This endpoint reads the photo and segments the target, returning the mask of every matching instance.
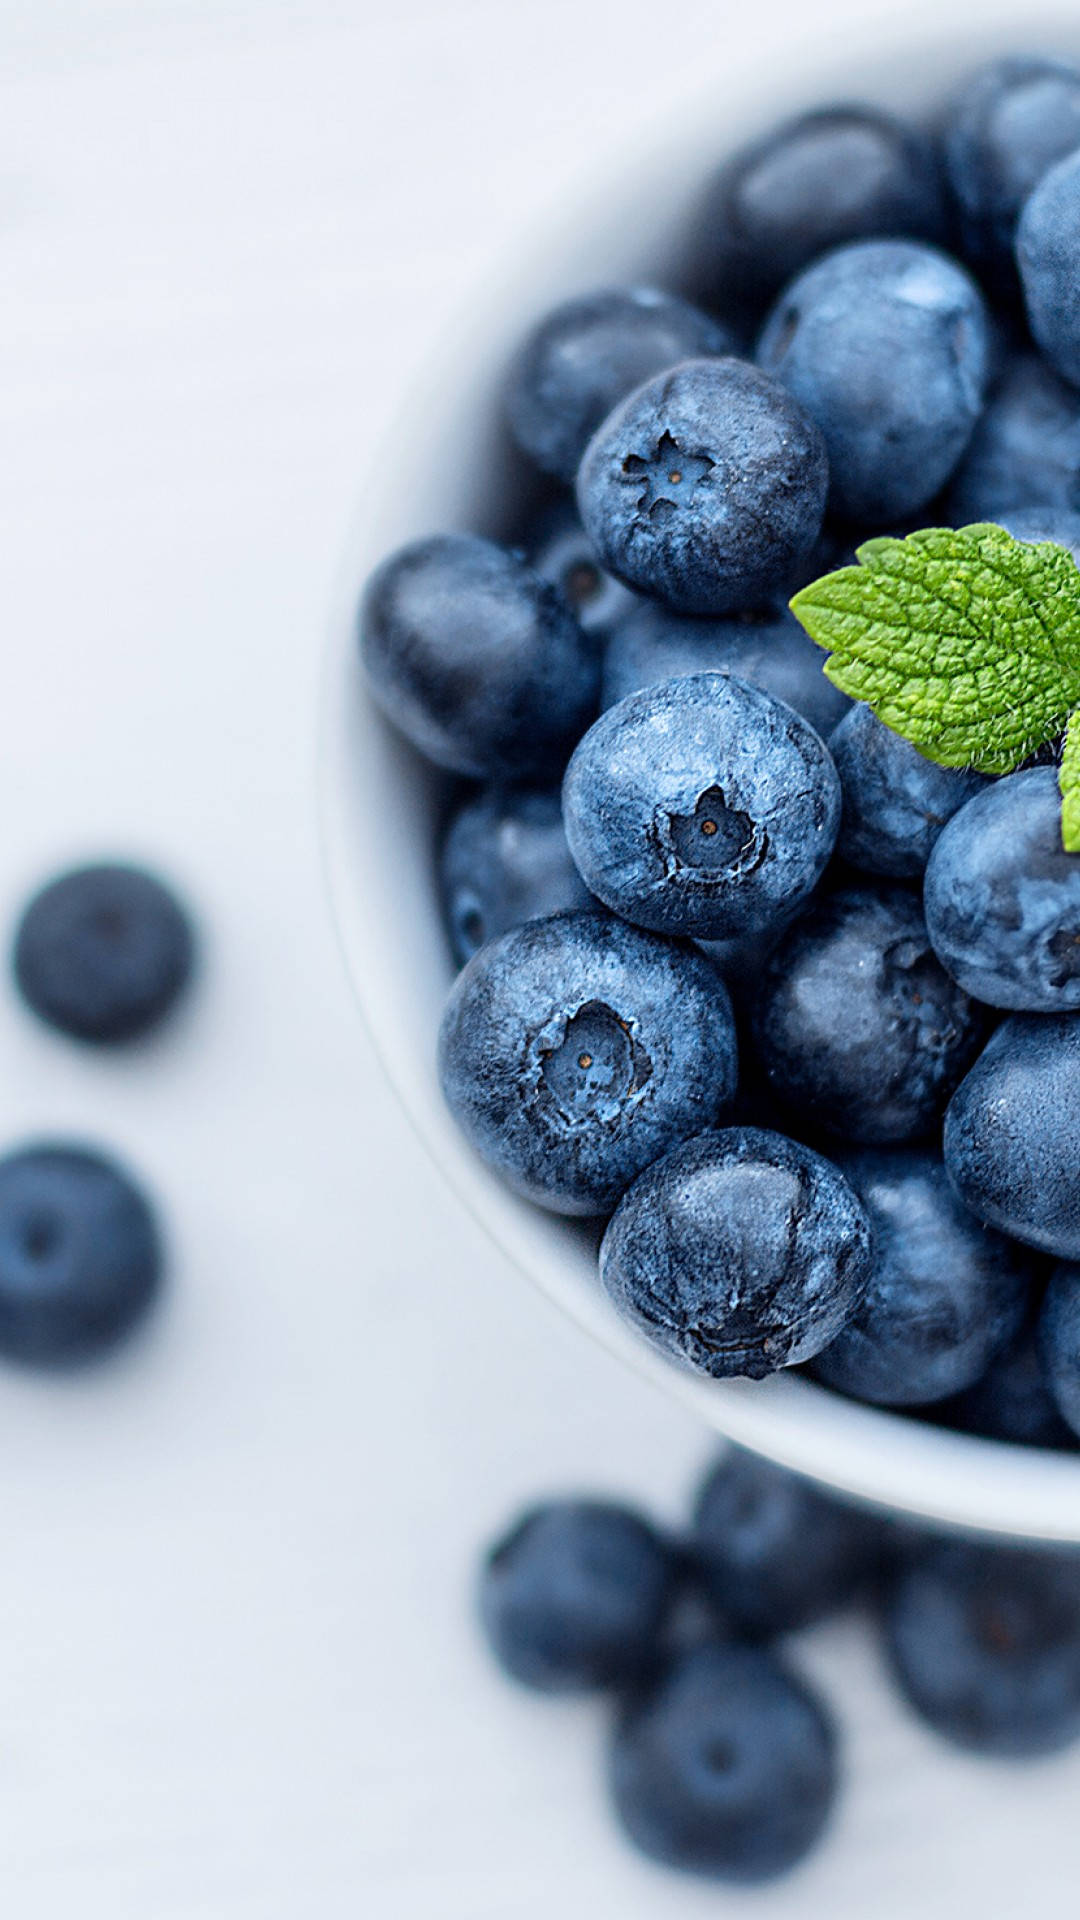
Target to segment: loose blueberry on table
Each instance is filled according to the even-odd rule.
[[[383,562],[364,593],[359,634],[370,690],[391,722],[437,769],[476,784],[449,795],[438,876],[458,977],[443,1020],[438,1059],[447,1101],[474,1152],[530,1202],[603,1224],[600,1279],[613,1308],[673,1362],[715,1379],[809,1365],[816,1387],[992,1441],[1068,1452],[1080,1425],[1080,415],[1080,67],[1040,55],[996,59],[910,125],[872,106],[824,104],[731,155],[686,220],[679,286],[576,289],[537,321],[506,375],[503,405],[522,480],[502,527],[424,536]],[[835,1740],[817,1704],[761,1644],[888,1573],[882,1607],[892,1665],[907,1699],[933,1727],[987,1752],[1045,1752],[1080,1733],[1080,1576],[1074,1555],[922,1541],[854,1517],[796,1481],[736,1458],[716,1470],[681,1548],[608,1503],[556,1503],[529,1516],[492,1556],[483,1580],[484,1621],[501,1660],[534,1686],[629,1685],[612,1740],[611,1787],[624,1829],[652,1857],[720,1878],[766,1878],[801,1859],[823,1826],[835,1788]]]

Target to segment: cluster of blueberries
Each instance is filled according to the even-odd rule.
[[[686,1533],[671,1536],[625,1505],[585,1499],[551,1501],[527,1511],[485,1557],[478,1600],[486,1637],[503,1670],[528,1687],[552,1693],[615,1692],[617,1703],[608,1751],[608,1778],[616,1815],[629,1838],[646,1854],[667,1865],[719,1879],[751,1884],[781,1875],[802,1860],[822,1834],[838,1790],[840,1750],[832,1717],[773,1642],[856,1602],[870,1610],[880,1627],[889,1667],[903,1698],[932,1729],[970,1752],[1016,1759],[1051,1754],[1080,1738],[1080,1559],[1075,1551],[1011,1547],[924,1533],[835,1501],[803,1479],[733,1448],[703,1481]]]
[[[128,1171],[97,1151],[66,1141],[37,1141],[0,1157],[0,1356],[34,1365],[54,1367],[84,1362],[108,1351],[137,1324],[158,1292],[163,1270],[163,1245],[155,1210]],[[94,865],[68,871],[45,886],[29,901],[16,932],[13,956],[14,979],[28,1007],[54,1029],[87,1046],[115,1047],[140,1039],[163,1022],[189,984],[195,955],[192,925],[171,891],[152,875],[130,865]]]

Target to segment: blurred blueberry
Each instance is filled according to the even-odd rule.
[[[979,1436],[1025,1446],[1071,1451],[1078,1443],[1056,1407],[1038,1349],[1034,1324],[1027,1324],[1008,1348],[994,1358],[980,1379],[946,1405],[935,1406],[934,1414],[952,1427]]]
[[[804,1478],[732,1445],[710,1472],[698,1493],[688,1545],[703,1574],[708,1593],[722,1618],[738,1631],[757,1638],[797,1629],[847,1604],[860,1595],[880,1565],[885,1541],[883,1522],[869,1511],[830,1497]]]
[[[733,352],[734,338],[724,326],[680,297],[652,287],[606,289],[564,302],[546,315],[527,337],[509,373],[505,406],[514,438],[540,469],[572,482],[589,439],[614,407],[643,382],[681,361]]]
[[[1024,206],[1017,233],[1017,258],[1031,331],[1038,345],[1059,374],[1074,385],[1080,384],[1080,315],[1076,294],[1080,264],[1080,152],[1074,151],[1047,172]]]
[[[1032,1257],[983,1225],[957,1198],[937,1154],[877,1150],[844,1157],[840,1165],[867,1209],[874,1232],[874,1263],[867,1292],[845,1328],[813,1364],[814,1375],[827,1385],[858,1400],[887,1405],[919,1405],[940,1400],[973,1384],[1017,1335],[1026,1317],[1034,1282]]]
[[[909,742],[882,723],[868,706],[860,704],[851,708],[830,736],[828,745],[842,785],[842,815],[837,851],[852,867],[887,878],[916,878],[922,873],[934,844],[948,819],[986,783],[979,773],[941,767],[926,759]]]
[[[1080,1009],[1080,858],[1063,850],[1061,832],[1061,798],[1055,769],[1038,766],[988,785],[957,813],[942,832],[927,867],[924,904],[928,931],[936,954],[949,973],[969,994],[989,1005],[1012,1010],[1052,1013]]]
[[[26,1002],[44,1021],[74,1038],[104,1044],[126,1043],[154,1029],[174,1007],[190,980],[194,962],[194,941],[189,920],[173,893],[151,873],[126,865],[95,865],[68,871],[45,886],[27,905],[16,933],[13,961],[16,982]]]
[[[784,388],[744,361],[721,359],[689,361],[639,387],[607,418],[588,445],[578,476],[577,495],[582,519],[603,564],[633,586],[684,612],[697,613],[739,612],[775,601],[819,536],[828,480],[823,440],[816,425]]]
[[[976,286],[958,264],[934,249],[906,241],[868,241],[838,250],[815,263],[782,293],[761,335],[758,363],[784,384],[820,426],[828,453],[831,509],[876,527],[925,507],[945,484],[963,455],[981,411],[990,368],[990,344],[985,308]]]
[[[1080,1436],[1080,1266],[1062,1264],[1055,1269],[1047,1288],[1039,1318],[1037,1336],[1038,1354],[1054,1405],[1072,1433]]]
[[[570,850],[591,892],[626,918],[655,931],[742,940],[765,932],[811,892],[824,871],[836,838],[840,806],[839,783],[822,739],[793,709],[727,674],[703,674],[666,681],[629,697],[601,715],[577,747],[563,782],[563,809]]]
[[[142,1316],[158,1289],[162,1267],[161,1245],[151,1205],[125,1172],[100,1154],[72,1145],[45,1142],[9,1154],[0,1161],[0,1355],[40,1366],[92,1360],[119,1342]]]
[[[615,1727],[610,1759],[610,1777],[616,1812],[627,1835],[646,1855],[666,1865],[719,1880],[748,1885],[773,1879],[795,1867],[818,1841],[830,1813],[837,1789],[836,1741],[832,1725],[815,1696],[764,1649],[712,1643],[678,1657],[651,1686],[628,1699]]]
[[[487,941],[531,919],[593,903],[567,847],[559,793],[547,790],[491,787],[462,801],[452,817],[441,849],[439,874],[443,913],[455,958],[463,965]]]
[[[1056,1752],[1080,1736],[1080,1556],[1073,1549],[1037,1550],[955,1539],[937,1542],[916,1558],[898,1565],[884,1611],[886,1642],[894,1673],[906,1700],[935,1731],[959,1745],[985,1753],[1020,1758]]]
[[[691,947],[647,934],[598,911],[569,913],[530,923],[481,948],[460,975],[450,996],[440,1033],[439,1062],[444,1093],[453,1114],[478,1153],[519,1191],[557,1212],[597,1216],[610,1208],[639,1172],[678,1141],[718,1116],[736,1088],[736,1039],[730,1001],[715,967]]]
[[[1080,512],[1045,506],[1033,506],[1028,508],[1010,510],[998,515],[998,523],[1017,540],[1029,543],[1050,543],[1066,547],[1080,566]]]
[[[741,1376],[757,1379],[808,1359],[833,1340],[854,1311],[870,1278],[871,1232],[868,1216],[847,1181],[828,1160],[783,1135],[741,1127],[701,1135],[674,1149],[640,1176],[620,1203],[605,1233],[600,1256],[601,1284],[615,1308],[655,1345],[714,1378]]]
[[[654,1662],[664,1618],[676,1588],[676,1558],[652,1527],[633,1510],[611,1503],[576,1498],[547,1502],[526,1512],[488,1554],[482,1566],[479,1594],[481,1620],[494,1655],[511,1676],[529,1686],[550,1692],[575,1692],[635,1681]]]
[[[946,1167],[962,1199],[984,1220],[1016,1239],[1067,1259],[1080,1259],[1080,1182],[1077,1178],[1076,1114],[1080,1109],[1080,1015],[1013,1016],[1002,1021],[953,1096],[945,1119],[944,1148]]]
[[[1071,64],[1039,56],[1012,56],[995,60],[964,82],[950,102],[943,139],[946,178],[957,210],[961,246],[966,259],[996,292],[1008,296],[1016,294],[1014,243],[1021,208],[1046,171],[1080,145],[1080,70]]]
[[[443,535],[415,542],[395,552],[376,569],[365,590],[360,616],[361,650],[371,692],[388,717],[430,759],[449,770],[477,778],[525,779],[558,771],[595,712],[599,685],[599,656],[559,592],[519,558],[487,540],[467,535]]]
[[[801,114],[737,151],[723,166],[708,190],[701,231],[702,271],[722,307],[754,317],[787,281],[826,251],[848,242],[886,236],[940,239],[945,229],[941,185],[932,145],[923,133],[872,107],[842,104]]]
[[[947,502],[949,524],[956,526],[983,521],[1002,522],[1005,515],[1042,506],[1072,514],[1080,511],[1080,397],[1034,354],[1014,359],[990,398],[952,483]]]
[[[781,940],[764,969],[751,1014],[756,1053],[772,1088],[806,1125],[816,1125],[849,1140],[870,1145],[915,1140],[931,1131],[958,1081],[978,1050],[984,1031],[984,1015],[942,969],[932,951],[917,901],[902,888],[883,886],[861,890],[842,888],[815,901]]]
[[[547,511],[532,527],[526,549],[528,560],[538,574],[559,589],[585,633],[603,640],[614,625],[637,605],[637,596],[600,566],[591,543],[572,504],[565,503]]]
[[[654,601],[642,600],[615,624],[606,646],[601,701],[603,709],[634,693],[673,677],[712,671],[726,671],[790,705],[824,737],[851,706],[846,696],[827,679],[823,670],[826,655],[809,638],[793,614],[781,610],[713,619],[680,615]]]

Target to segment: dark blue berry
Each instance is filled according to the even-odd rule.
[[[931,851],[947,820],[984,785],[983,777],[974,772],[940,767],[927,759],[903,737],[884,725],[867,705],[853,706],[829,737],[829,747],[842,787],[842,815],[837,851],[850,866],[884,878],[916,878],[923,872]]]
[[[903,889],[884,886],[860,891],[841,889],[814,902],[782,939],[767,964],[753,1004],[752,1023],[756,1053],[774,1091],[807,1123],[861,1144],[913,1141],[931,1131],[982,1040],[984,1016],[939,964],[932,950],[917,901]]]
[[[1073,151],[1045,174],[1024,206],[1017,233],[1017,257],[1029,321],[1035,340],[1059,375],[1074,384],[1080,384],[1080,316],[1077,309],[1076,289],[1080,262],[1080,152]]]
[[[466,799],[452,817],[441,849],[439,873],[444,918],[455,957],[462,965],[487,941],[531,919],[591,904],[591,898],[570,855],[563,826],[560,796],[557,791],[492,787]]]
[[[1015,358],[990,398],[952,483],[948,498],[948,519],[954,527],[982,521],[1002,522],[1007,515],[1041,506],[1070,513],[1080,512],[1080,395],[1065,385],[1038,356]]]
[[[487,540],[465,535],[443,535],[412,543],[386,559],[369,580],[361,610],[361,651],[371,691],[390,719],[428,758],[449,770],[479,778],[526,779],[559,770],[597,707],[600,665],[596,647],[585,635],[559,591],[516,556]]]
[[[48,1143],[25,1148],[0,1159],[0,1355],[37,1365],[64,1364],[92,1359],[118,1343],[143,1314],[159,1287],[163,1256],[154,1217],[146,1198],[119,1167],[96,1153],[76,1146]]]
[[[726,613],[771,603],[784,589],[821,530],[827,484],[827,467],[822,437],[811,419],[781,386],[744,361],[721,359],[690,361],[638,388],[609,416],[589,444],[578,475],[577,492],[582,519],[603,564],[631,585],[689,613]]]
[[[813,1362],[816,1378],[855,1399],[886,1405],[919,1405],[940,1400],[973,1384],[1016,1336],[1025,1320],[1034,1282],[1031,1256],[987,1228],[958,1200],[937,1154],[878,1150],[845,1157],[840,1165],[868,1210],[874,1233],[874,1259],[870,1282],[859,1306],[836,1340]]]
[[[812,891],[830,858],[839,822],[840,790],[831,759],[818,734],[793,709],[727,674],[702,674],[661,682],[608,709],[587,733],[571,759],[563,785],[564,818],[571,852],[591,891],[623,917],[653,930],[716,939],[749,939],[768,930]]]
[[[637,596],[601,567],[573,506],[563,503],[546,514],[532,529],[526,553],[535,571],[559,590],[585,633],[601,639],[638,604]]]
[[[782,293],[765,327],[758,348],[758,362],[787,387],[821,428],[828,453],[831,509],[849,518],[878,527],[924,508],[949,478],[964,453],[982,408],[990,367],[990,343],[986,313],[976,286],[955,262],[933,249],[907,241],[872,241],[840,249],[814,264]]]
[[[924,899],[927,928],[938,959],[968,993],[991,1006],[1051,1014],[1080,1008],[1080,858],[1063,850],[1061,832],[1061,800],[1055,768],[1035,767],[989,785],[962,808],[942,832],[927,868]]]
[[[946,1167],[962,1199],[987,1223],[1024,1242],[1067,1259],[1080,1259],[1080,1181],[1077,1176],[1075,1115],[1080,1109],[1080,1015],[1013,1016],[1002,1022],[951,1099],[945,1122],[944,1145]]]
[[[47,1023],[80,1040],[108,1044],[131,1041],[155,1028],[173,1008],[189,982],[195,958],[191,925],[173,893],[150,873],[124,865],[99,865],[72,870],[51,882],[32,898],[18,927],[14,948],[14,972],[19,989],[30,1007]]]
[[[981,1378],[952,1401],[934,1408],[935,1417],[958,1430],[1018,1445],[1059,1450],[1072,1450],[1078,1443],[1057,1409],[1040,1355],[1034,1324],[1027,1324],[1009,1347],[995,1358]]]
[[[680,1656],[653,1684],[628,1701],[615,1727],[610,1759],[610,1777],[616,1812],[628,1836],[646,1855],[666,1865],[720,1880],[751,1884],[771,1880],[793,1868],[820,1839],[838,1788],[836,1742],[832,1726],[815,1696],[764,1649],[712,1643]]]
[[[732,352],[734,344],[731,333],[713,318],[673,294],[651,287],[606,289],[565,302],[544,317],[527,338],[511,370],[506,388],[506,407],[511,429],[519,445],[541,469],[572,482],[589,439],[614,407],[643,382],[681,361]]]
[[[945,124],[943,146],[947,181],[957,210],[960,242],[966,259],[998,293],[1015,295],[1016,279],[1013,252],[1017,223],[1025,201],[1050,167],[1080,145],[1080,70],[1063,62],[1036,56],[1010,56],[993,62],[964,83],[953,97]]]
[[[640,600],[612,629],[605,652],[601,704],[604,709],[634,693],[673,677],[713,671],[726,671],[793,707],[825,737],[851,704],[824,674],[824,656],[791,613],[775,610],[761,614],[712,619],[677,614],[654,601]]]
[[[872,1232],[864,1209],[840,1171],[815,1152],[779,1134],[741,1126],[702,1135],[678,1147],[643,1173],[620,1203],[605,1233],[600,1256],[601,1284],[618,1311],[659,1347],[711,1376],[758,1378],[808,1359],[833,1340],[854,1311],[870,1278]]]
[[[1073,1435],[1080,1435],[1080,1267],[1063,1264],[1055,1269],[1047,1288],[1039,1318],[1037,1334],[1038,1354],[1053,1404]]]
[[[1033,544],[1050,543],[1066,547],[1080,566],[1080,514],[1066,509],[1041,506],[1008,510],[999,516],[998,523],[1017,540]]]
[[[919,1556],[898,1566],[885,1608],[886,1641],[894,1673],[909,1704],[939,1733],[963,1747],[1001,1756],[1024,1757],[1056,1752],[1080,1735],[1080,1556],[1074,1550],[1034,1550],[955,1540],[936,1543]]]
[[[645,1519],[625,1507],[611,1503],[580,1499],[549,1502],[527,1511],[487,1555],[480,1574],[479,1604],[482,1623],[496,1659],[511,1676],[529,1686],[551,1692],[574,1692],[628,1683],[639,1678],[656,1659],[661,1630],[677,1584],[675,1556]]]
[[[714,1121],[734,1093],[737,1043],[728,995],[713,965],[689,946],[658,938],[597,911],[569,913],[529,923],[481,949],[459,977],[450,997],[440,1035],[439,1062],[445,1096],[460,1125],[480,1154],[520,1191],[558,1212],[595,1216],[609,1209],[637,1174],[678,1141]]]

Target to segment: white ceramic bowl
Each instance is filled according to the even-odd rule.
[[[992,51],[977,29],[959,39],[954,16],[949,37],[914,29],[895,47],[883,49],[879,22],[861,53],[846,35],[847,64],[838,71],[834,47],[802,47],[779,80],[775,68],[720,80],[691,134],[654,142],[644,162],[639,124],[632,159],[556,233],[543,234],[469,313],[468,321],[414,397],[395,443],[413,449],[409,465],[380,464],[379,502],[363,502],[363,523],[345,570],[327,670],[321,773],[324,838],[333,902],[348,964],[376,1050],[424,1145],[460,1198],[510,1260],[590,1334],[699,1414],[715,1430],[834,1487],[914,1515],[1009,1535],[1080,1540],[1080,1458],[1017,1448],[955,1434],[835,1397],[804,1379],[781,1375],[761,1384],[710,1381],[659,1355],[618,1318],[597,1287],[594,1248],[579,1225],[547,1215],[517,1197],[486,1169],[458,1133],[442,1102],[435,1069],[437,1028],[453,972],[438,915],[433,873],[438,805],[445,784],[387,727],[366,698],[356,654],[355,603],[360,583],[381,556],[403,540],[441,528],[497,530],[505,453],[500,444],[494,398],[506,357],[530,321],[557,298],[610,280],[660,279],[710,167],[742,138],[791,108],[845,96],[919,105]],[[1027,44],[1067,45],[1070,6],[1041,36],[1027,17],[1013,37]]]

